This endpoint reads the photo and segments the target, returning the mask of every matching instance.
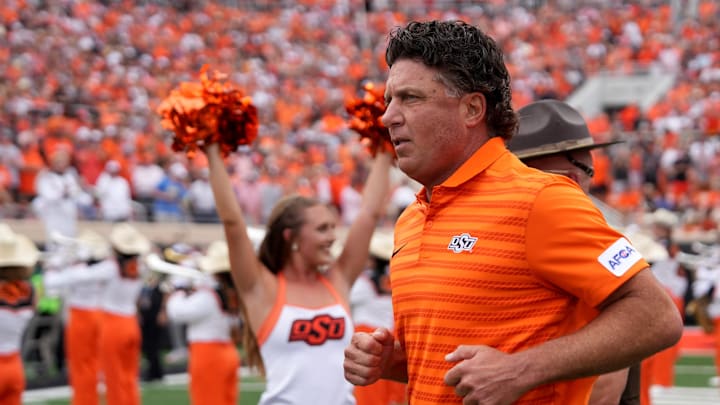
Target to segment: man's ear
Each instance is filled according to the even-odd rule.
[[[479,92],[475,92],[464,95],[465,100],[466,112],[465,121],[467,126],[472,127],[479,125],[486,117],[487,109],[487,104],[485,96]]]

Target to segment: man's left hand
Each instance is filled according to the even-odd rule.
[[[447,355],[445,361],[458,363],[446,373],[444,380],[447,385],[454,386],[456,394],[463,398],[463,405],[510,405],[523,395],[530,387],[523,387],[520,378],[526,365],[516,363],[513,356],[487,346],[467,346],[461,345],[453,352]]]

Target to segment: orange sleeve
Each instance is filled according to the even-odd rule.
[[[527,243],[527,256],[530,267],[541,280],[574,296],[592,307],[597,307],[614,291],[638,272],[648,267],[648,263],[623,235],[609,226],[600,212],[583,192],[570,180],[559,177],[559,181],[544,188],[538,195],[528,220]]]

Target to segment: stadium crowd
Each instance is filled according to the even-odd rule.
[[[414,18],[465,18],[491,32],[503,48],[513,81],[513,99],[516,109],[543,97],[565,99],[589,77],[599,72],[622,73],[660,71],[675,74],[676,84],[660,101],[644,112],[635,105],[585,118],[597,140],[622,139],[627,142],[595,156],[594,194],[624,212],[650,211],[659,207],[690,213],[684,217],[687,226],[712,227],[718,220],[720,144],[715,136],[720,130],[720,39],[714,25],[720,9],[714,1],[700,1],[696,8],[674,10],[670,3],[654,1],[540,2],[485,2],[481,7],[464,1],[435,0],[422,2],[301,0],[296,2],[40,1],[10,0],[0,5],[0,51],[5,62],[0,68],[3,105],[0,111],[0,215],[19,218],[37,215],[28,203],[37,195],[36,177],[59,150],[70,156],[67,170],[77,173],[79,190],[75,197],[81,219],[215,220],[203,154],[189,159],[169,150],[169,134],[161,129],[155,107],[181,81],[196,81],[202,65],[230,74],[231,80],[250,94],[259,111],[261,127],[258,142],[232,157],[234,187],[251,223],[264,223],[274,200],[292,191],[331,201],[342,210],[351,210],[358,195],[353,177],[362,178],[366,155],[355,134],[347,129],[344,104],[364,80],[383,81],[386,67],[382,58],[386,35],[392,28]],[[107,177],[129,189],[129,193],[112,192]]]

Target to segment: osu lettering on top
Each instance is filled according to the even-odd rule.
[[[345,322],[344,318],[334,318],[328,315],[319,315],[311,319],[299,319],[294,321],[292,325],[289,338],[289,342],[298,341],[304,341],[310,345],[322,345],[328,340],[335,340],[342,339],[345,333]]]

